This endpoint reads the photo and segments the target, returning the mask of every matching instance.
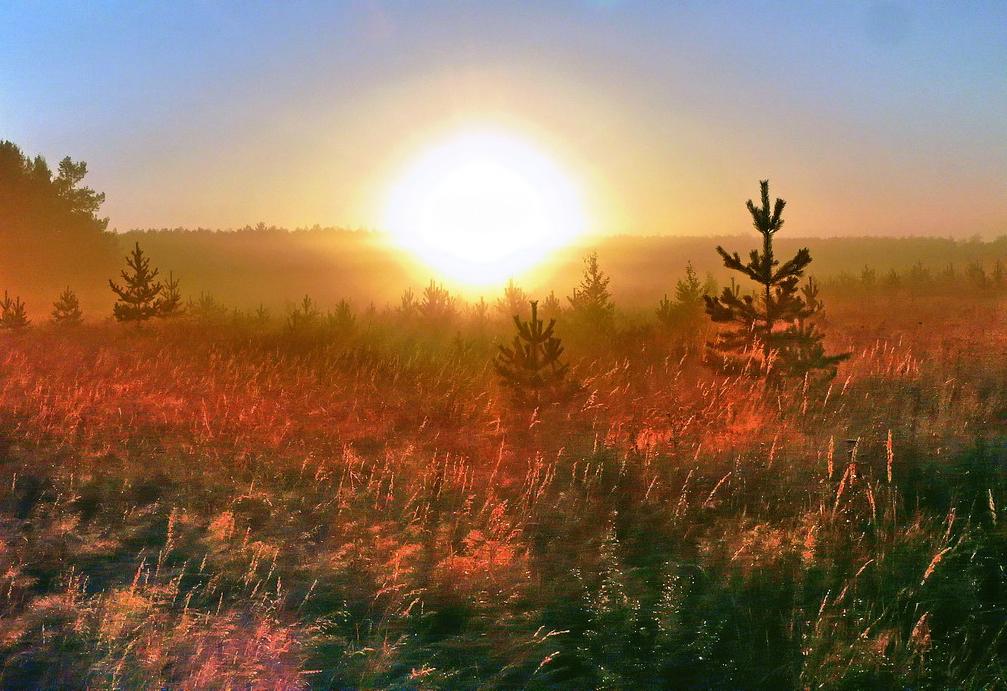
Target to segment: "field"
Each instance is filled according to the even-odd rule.
[[[567,355],[582,392],[567,403],[533,410],[512,404],[490,365],[497,341],[511,333],[505,317],[460,315],[446,328],[405,321],[393,310],[357,314],[353,329],[296,335],[279,322],[220,312],[136,328],[104,321],[67,330],[43,325],[5,336],[0,361],[0,683],[5,687],[488,687],[649,687],[734,688],[997,687],[1007,678],[1004,638],[1007,477],[1007,327],[1002,296],[947,291],[921,296],[880,292],[871,299],[836,289],[826,295],[830,348],[853,352],[830,383],[776,386],[714,374],[683,340],[626,317],[617,337],[603,342],[569,333]]]

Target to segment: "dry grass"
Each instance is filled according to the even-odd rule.
[[[896,304],[830,304],[832,344],[855,353],[831,385],[765,389],[758,382],[717,377],[652,334],[598,348],[585,341],[571,348],[583,394],[571,404],[534,411],[512,409],[488,366],[492,338],[459,325],[459,339],[403,334],[380,322],[339,343],[293,343],[228,326],[209,331],[185,322],[139,332],[102,324],[67,333],[41,329],[6,340],[0,363],[0,503],[0,638],[3,685],[219,688],[681,685],[748,687],[928,685],[974,687],[1002,684],[1003,577],[998,567],[1007,543],[998,515],[1007,487],[1003,450],[1007,340],[1001,305],[949,298]],[[845,440],[859,439],[851,457]]]

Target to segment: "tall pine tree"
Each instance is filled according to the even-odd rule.
[[[132,252],[126,257],[127,269],[121,270],[122,286],[109,279],[109,285],[118,298],[113,308],[113,313],[116,320],[124,322],[132,321],[139,323],[157,315],[161,307],[160,297],[164,286],[157,279],[158,269],[150,267],[150,261],[143,253],[137,241]]]
[[[725,288],[719,297],[705,296],[706,311],[714,322],[727,325],[711,345],[711,359],[716,366],[729,373],[747,372],[754,375],[776,378],[785,375],[801,376],[817,371],[833,377],[838,363],[847,358],[849,354],[827,355],[822,344],[824,336],[812,323],[813,318],[823,308],[817,297],[817,286],[811,281],[802,292],[799,288],[800,279],[812,259],[808,248],[801,248],[795,256],[781,264],[774,255],[773,238],[784,223],[781,215],[787,202],[778,198],[770,204],[768,181],[761,181],[761,207],[750,200],[746,203],[755,227],[762,237],[762,253],[754,249],[745,263],[736,251],[732,254],[717,246],[725,267],[743,274],[759,285],[755,294],[743,295],[738,287]]]

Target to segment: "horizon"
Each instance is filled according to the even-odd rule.
[[[1007,110],[1007,46],[996,30],[1007,23],[1007,5],[979,2],[964,8],[930,3],[871,2],[739,9],[726,2],[668,8],[655,3],[585,2],[511,5],[371,2],[329,7],[318,4],[232,8],[194,4],[136,7],[121,3],[13,5],[0,10],[0,88],[12,96],[0,102],[5,137],[52,162],[66,155],[89,164],[88,184],[108,195],[102,211],[116,230],[147,227],[240,227],[260,220],[280,226],[381,227],[389,187],[412,156],[461,127],[490,125],[518,134],[549,156],[577,186],[585,200],[588,235],[728,235],[747,231],[741,205],[757,179],[769,178],[788,205],[788,231],[811,237],[882,236],[995,237],[1007,231],[1007,123],[997,115]]]

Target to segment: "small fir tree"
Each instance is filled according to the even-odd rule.
[[[110,279],[109,285],[118,298],[113,308],[113,314],[117,321],[125,322],[132,321],[139,323],[157,315],[160,309],[160,301],[163,285],[157,280],[158,269],[150,267],[149,258],[145,257],[137,241],[131,254],[126,257],[127,269],[122,269],[121,274],[124,284],[120,286]]]
[[[677,281],[675,291],[675,301],[670,300],[666,294],[658,305],[657,312],[658,319],[662,326],[669,330],[679,331],[686,335],[698,333],[702,325],[704,313],[704,295],[715,292],[715,287],[710,276],[705,283],[701,283],[691,262],[687,262],[685,278]]]
[[[182,298],[179,286],[179,280],[173,277],[173,273],[169,272],[169,278],[164,285],[158,309],[158,316],[165,318],[179,315],[182,311]]]
[[[407,288],[402,295],[400,299],[400,304],[397,311],[405,320],[410,321],[419,313],[419,304],[412,288]]]
[[[902,279],[898,272],[894,269],[891,269],[885,276],[883,280],[883,287],[890,292],[898,292],[902,286]]]
[[[187,303],[186,312],[199,322],[206,324],[218,323],[224,320],[227,316],[228,310],[226,306],[220,303],[211,293],[201,292],[195,301],[190,297]]]
[[[54,303],[51,315],[52,320],[56,325],[71,326],[81,324],[83,317],[78,298],[70,287],[66,287],[60,294]]]
[[[288,315],[287,325],[289,330],[294,333],[302,333],[316,327],[319,321],[321,315],[313,300],[306,294],[299,304],[292,309]]]
[[[554,334],[556,319],[550,319],[547,327],[538,316],[537,301],[530,301],[530,319],[526,321],[515,315],[513,319],[517,332],[511,346],[500,345],[494,363],[495,368],[503,384],[510,389],[517,400],[534,404],[557,399],[565,393],[565,379],[570,366],[559,361],[564,351],[561,341]]]
[[[443,325],[451,321],[456,314],[455,303],[448,290],[432,279],[424,290],[423,295],[418,307],[419,313],[428,324]]]
[[[30,324],[30,320],[27,315],[25,303],[19,297],[11,298],[5,290],[3,301],[0,301],[0,328],[7,331],[16,333],[26,330]]]
[[[877,275],[875,270],[867,266],[865,266],[861,272],[860,277],[860,283],[863,290],[867,293],[873,293],[877,284]]]
[[[541,312],[544,319],[557,319],[562,315],[563,311],[562,303],[554,291],[551,291],[542,304]]]
[[[469,305],[468,310],[469,317],[476,330],[481,333],[485,330],[488,322],[489,306],[484,297],[480,296],[479,300]]]
[[[716,247],[727,268],[745,275],[759,285],[758,295],[742,295],[736,284],[726,288],[719,297],[705,296],[706,310],[714,322],[727,325],[710,345],[713,364],[730,373],[746,371],[756,376],[803,375],[817,370],[833,376],[838,363],[847,358],[848,354],[830,356],[825,354],[822,342],[824,335],[813,326],[812,318],[822,308],[817,296],[817,286],[812,282],[801,292],[798,284],[812,258],[807,248],[800,249],[794,257],[781,264],[774,255],[773,238],[784,223],[782,215],[786,202],[778,198],[770,205],[768,181],[761,181],[761,207],[749,199],[747,206],[756,229],[763,239],[762,253],[754,249],[745,263],[737,252],[730,254],[721,247]]]
[[[505,317],[510,318],[516,315],[525,315],[528,302],[528,297],[525,291],[517,285],[513,279],[509,279],[505,286],[503,296],[496,301],[496,308]]]
[[[348,336],[352,334],[356,327],[356,317],[348,300],[342,298],[337,304],[335,310],[328,312],[326,316],[326,326],[332,332],[341,336]]]
[[[592,252],[585,260],[585,267],[581,282],[568,299],[572,312],[571,316],[577,323],[598,331],[610,331],[614,324],[615,307],[608,289],[610,278],[600,269],[597,252]]]

